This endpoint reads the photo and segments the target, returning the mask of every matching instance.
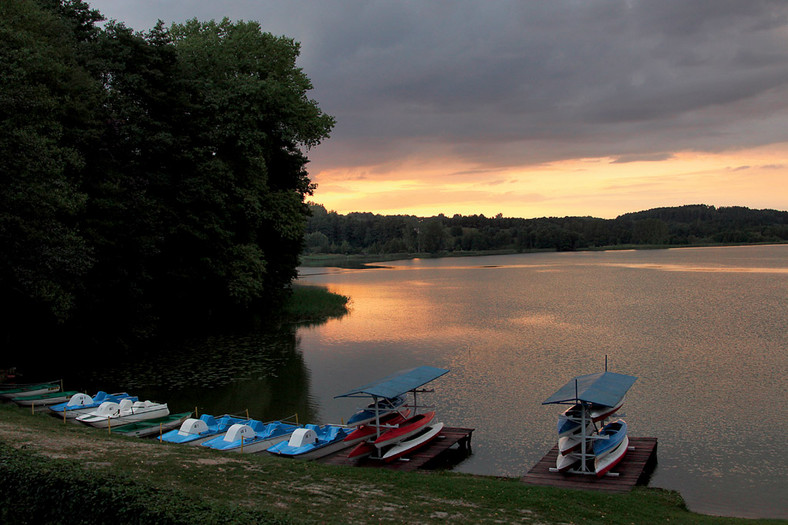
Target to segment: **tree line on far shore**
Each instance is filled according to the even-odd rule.
[[[312,203],[305,239],[306,254],[373,254],[420,253],[441,254],[498,250],[516,251],[549,250],[563,251],[622,246],[679,246],[709,244],[740,244],[788,241],[788,212],[767,209],[757,210],[744,207],[718,207],[706,205],[693,205],[659,208],[622,215],[612,220],[589,217],[550,217],[530,219],[478,215],[449,217],[442,215],[426,218],[405,215],[387,216],[368,213],[351,213],[344,215],[328,210],[322,205]]]

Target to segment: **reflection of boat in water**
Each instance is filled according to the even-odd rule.
[[[328,425],[320,426],[309,424],[294,431],[289,441],[283,441],[267,449],[269,453],[285,457],[310,460],[319,458],[351,446],[358,441],[345,441],[348,431],[347,427],[335,425]]]
[[[130,396],[126,392],[109,394],[103,391],[99,391],[92,397],[83,393],[78,393],[74,395],[65,403],[56,404],[49,407],[50,414],[59,417],[63,417],[65,413],[66,419],[75,419],[77,416],[85,414],[95,410],[103,403],[109,401],[119,403],[123,398],[128,398],[135,402],[139,399],[134,396]]]
[[[203,442],[201,446],[224,451],[231,451],[249,453],[259,452],[288,439],[299,426],[279,421],[265,423],[255,420],[250,420],[243,423],[234,423],[225,434]]]
[[[198,445],[210,439],[226,433],[233,424],[245,422],[249,420],[228,415],[224,415],[217,420],[213,415],[202,414],[199,419],[193,418],[186,419],[177,430],[172,430],[162,435],[161,440],[166,442],[193,445]]]
[[[191,411],[185,413],[171,414],[158,418],[123,425],[117,428],[113,428],[111,432],[131,437],[147,437],[162,433],[179,426],[191,415]]]
[[[415,434],[408,439],[400,441],[385,452],[382,458],[385,462],[390,462],[409,454],[426,445],[438,437],[444,426],[443,422],[427,426],[421,431]]]
[[[99,428],[106,428],[110,425],[114,427],[122,425],[162,417],[170,414],[166,403],[158,403],[151,401],[132,401],[126,397],[118,403],[112,402],[104,402],[95,411],[76,417],[77,421]]]

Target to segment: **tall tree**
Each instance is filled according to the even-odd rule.
[[[177,231],[162,256],[166,259],[180,257],[184,264],[171,270],[169,282],[180,284],[179,293],[194,293],[196,283],[220,300],[218,306],[245,306],[282,290],[294,278],[308,210],[303,198],[313,192],[305,167],[307,159],[302,149],[312,147],[328,136],[334,122],[306,94],[312,87],[308,78],[295,64],[300,46],[292,40],[262,32],[257,22],[231,22],[225,19],[218,23],[193,20],[181,25],[173,25],[171,31],[193,109],[189,124],[189,149],[177,184]]]
[[[64,321],[71,315],[82,287],[82,278],[93,263],[92,250],[80,232],[79,219],[87,197],[80,191],[77,180],[84,165],[81,147],[92,128],[97,87],[80,63],[77,48],[80,43],[69,20],[30,0],[3,0],[0,5],[0,152],[0,288],[4,320],[14,323],[28,319],[36,312],[36,322],[43,326],[50,320]]]

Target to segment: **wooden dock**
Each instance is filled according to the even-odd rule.
[[[617,493],[628,492],[637,484],[646,485],[657,462],[657,438],[652,437],[630,438],[629,443],[630,449],[621,462],[613,470],[618,476],[607,475],[601,478],[592,475],[552,472],[548,469],[555,467],[558,450],[556,445],[520,480],[527,484],[576,489],[595,490]]]
[[[368,457],[357,460],[349,459],[348,455],[353,446],[336,453],[317,460],[322,463],[336,465],[350,465],[376,468],[385,468],[403,471],[413,471],[421,468],[428,469],[451,464],[466,457],[471,454],[471,440],[474,429],[445,427],[438,437],[406,458],[397,460],[390,463]]]

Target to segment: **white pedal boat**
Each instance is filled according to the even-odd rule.
[[[150,401],[132,401],[128,398],[122,400],[118,403],[112,402],[105,402],[101,404],[97,410],[77,417],[77,421],[98,428],[116,427],[122,425],[161,417],[169,415],[169,410],[166,403],[157,403]]]

